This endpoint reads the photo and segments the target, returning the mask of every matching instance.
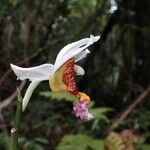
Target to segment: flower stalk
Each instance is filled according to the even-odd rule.
[[[17,150],[18,148],[18,138],[20,127],[22,112],[22,99],[19,89],[17,89],[18,94],[17,95],[17,106],[16,113],[15,117],[14,126],[11,130],[11,134],[10,145],[10,150]]]

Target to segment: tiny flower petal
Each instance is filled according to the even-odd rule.
[[[19,78],[20,80],[29,79],[31,81],[38,81],[49,80],[49,78],[54,72],[53,73],[54,69],[52,64],[44,64],[39,66],[27,68],[20,67],[12,64],[11,63],[11,67],[15,74],[16,74],[18,80]]]
[[[33,92],[37,86],[38,86],[41,81],[32,81],[27,89],[24,97],[22,103],[22,111],[24,111],[33,93]]]
[[[84,69],[80,66],[78,65],[74,65],[74,70],[76,73],[76,75],[81,75],[82,77],[85,73]]]

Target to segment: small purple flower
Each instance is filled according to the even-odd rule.
[[[75,104],[73,107],[74,112],[76,117],[78,117],[82,120],[88,121],[89,120],[93,119],[93,115],[90,113],[89,113],[87,108],[89,104],[89,101],[87,100],[83,100],[80,102]]]

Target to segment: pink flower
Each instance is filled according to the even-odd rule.
[[[82,120],[87,121],[93,119],[93,115],[90,113],[89,113],[87,108],[89,104],[89,101],[88,100],[84,100],[80,102],[75,104],[73,107],[74,112],[76,117],[80,118]]]

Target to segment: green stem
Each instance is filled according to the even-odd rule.
[[[11,137],[10,146],[10,150],[17,150],[18,148],[18,136],[20,128],[21,117],[22,113],[22,98],[19,90],[17,89],[18,94],[17,95],[17,108],[15,118],[14,126],[11,130]]]

